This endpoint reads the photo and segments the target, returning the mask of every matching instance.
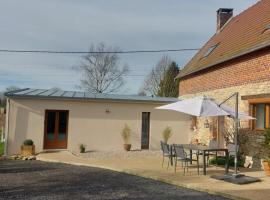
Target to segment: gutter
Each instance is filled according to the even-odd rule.
[[[165,101],[159,100],[155,100],[147,99],[149,100],[131,99],[119,99],[101,98],[94,98],[76,97],[77,98],[71,97],[66,97],[58,96],[60,97],[48,96],[30,95],[25,95],[27,96],[21,95],[17,95],[7,94],[6,97],[13,99],[28,99],[49,100],[63,100],[76,101],[95,102],[104,102],[123,103],[134,103],[153,104],[157,104],[172,103],[178,101],[178,98],[173,98],[169,100],[163,100]]]

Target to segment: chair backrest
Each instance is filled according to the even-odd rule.
[[[210,140],[209,144],[209,148],[216,149],[214,148],[218,148],[218,145],[217,140],[211,139],[213,140]]]
[[[186,159],[187,158],[186,153],[182,145],[173,145],[175,153],[176,156],[182,159]]]
[[[161,151],[162,149],[163,153],[168,154],[170,154],[170,146],[167,144],[161,141]]]
[[[227,145],[228,151],[230,156],[235,156],[236,155],[235,150],[235,144],[231,144],[231,143]],[[239,145],[237,145],[237,152],[239,148]]]

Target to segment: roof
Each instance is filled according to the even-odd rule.
[[[270,31],[265,31],[270,28],[270,0],[261,0],[254,5],[249,8],[238,15],[232,18],[218,31],[213,35],[210,39],[196,54],[186,65],[180,72],[176,78],[180,78],[202,70],[208,68],[209,68],[227,61],[257,50],[270,46]],[[217,45],[209,54],[208,56],[204,56],[211,50],[208,50],[212,48]]]
[[[12,98],[38,99],[46,99],[67,100],[78,100],[99,101],[110,101],[141,102],[162,103],[166,103],[175,102],[179,100],[178,98],[156,97],[146,96],[130,95],[126,95],[104,94],[94,94],[89,92],[71,91],[65,91],[57,89],[40,89],[26,88],[24,89],[23,89],[12,91],[5,93],[5,96]]]

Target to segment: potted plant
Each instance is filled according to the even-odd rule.
[[[82,144],[79,145],[80,153],[85,153],[86,147],[86,145]]]
[[[162,133],[163,141],[163,142],[167,144],[169,139],[172,135],[172,131],[171,127],[167,126],[163,131]]]
[[[269,157],[265,157],[267,158],[262,159],[262,163],[264,171],[266,176],[270,176],[270,158]]]
[[[131,147],[130,141],[131,131],[130,127],[126,124],[125,125],[121,133],[122,138],[124,142],[124,148],[126,151],[130,151]]]
[[[21,155],[24,156],[30,156],[35,154],[35,146],[33,140],[29,139],[26,139],[23,143],[21,147]]]

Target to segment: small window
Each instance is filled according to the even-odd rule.
[[[259,129],[264,129],[265,127],[265,104],[258,104],[256,105],[256,109],[255,118],[257,119],[256,123],[256,127],[254,128]]]
[[[269,123],[270,125],[270,114],[269,110],[270,106],[270,103],[258,103],[254,104],[251,104],[251,108],[250,106],[252,112],[252,116],[256,118],[256,120],[252,120],[252,128],[254,129],[261,130],[266,128],[270,128]]]
[[[204,55],[203,58],[207,57],[213,52],[215,48],[218,48],[216,47],[220,44],[216,44],[210,47],[209,48]]]

